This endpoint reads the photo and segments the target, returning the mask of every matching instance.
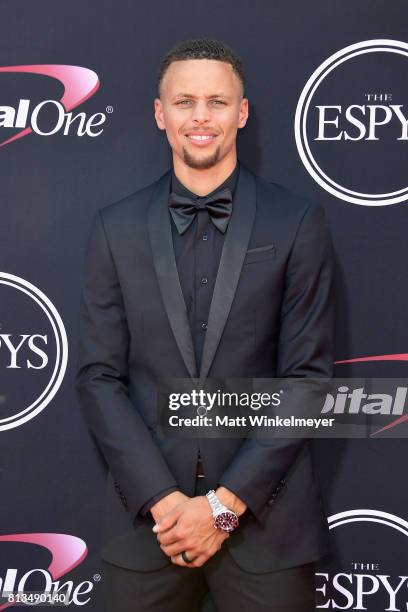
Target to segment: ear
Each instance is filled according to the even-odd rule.
[[[248,99],[243,97],[240,104],[239,115],[238,128],[243,128],[246,124],[248,118],[249,112],[249,106]]]
[[[163,107],[160,99],[159,98],[155,98],[154,103],[154,114],[157,125],[160,130],[165,130],[165,123],[164,118]]]

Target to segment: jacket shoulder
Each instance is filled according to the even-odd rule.
[[[145,212],[148,206],[152,196],[158,184],[168,172],[155,181],[115,202],[103,207],[98,211],[101,215],[104,222],[110,224],[120,222],[127,222],[136,215],[140,219],[144,217],[143,212]]]
[[[309,199],[299,195],[293,192],[281,184],[274,182],[270,182],[261,177],[256,177],[257,187],[257,198],[261,206],[265,206],[269,208],[271,212],[275,212],[286,217],[293,217],[297,218],[301,217],[310,209],[322,209],[321,205]]]
[[[293,243],[301,228],[305,228],[306,232],[310,227],[315,233],[327,232],[328,225],[324,209],[319,203],[299,195],[280,184],[275,182],[269,182],[263,178],[256,175],[257,195],[257,207],[256,228],[274,228],[274,239],[278,240],[277,236],[285,237],[288,245]]]

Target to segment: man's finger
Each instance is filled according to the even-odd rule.
[[[163,517],[159,522],[154,525],[153,530],[154,533],[161,533],[170,529],[175,525],[178,519],[180,513],[176,508]]]
[[[191,561],[193,562],[187,564],[182,557],[180,553],[171,557],[171,562],[176,565],[183,567],[194,568],[202,566],[208,558],[207,556],[203,555],[198,556],[194,559],[193,553],[186,551],[187,557],[195,560]]]
[[[199,555],[190,565],[189,563],[189,567],[196,568],[203,566],[208,560],[209,559],[208,555]]]
[[[170,557],[172,557],[182,553],[182,552],[186,550],[186,546],[179,542],[169,545],[161,545],[161,548],[166,555]]]
[[[178,533],[175,528],[172,528],[162,533],[159,533],[157,537],[158,541],[159,541],[160,545],[164,545],[167,546],[173,544],[174,544],[183,540]]]

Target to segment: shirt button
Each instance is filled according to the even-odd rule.
[[[208,279],[207,277],[203,277],[201,280],[202,285],[203,284],[207,284],[208,283]]]
[[[207,330],[207,323],[203,322],[201,326],[203,330]]]
[[[204,241],[207,241],[208,240],[208,236],[209,235],[205,234],[202,236],[202,240]]]

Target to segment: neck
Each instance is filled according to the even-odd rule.
[[[237,162],[236,150],[234,150],[232,155],[227,156],[213,167],[206,169],[195,169],[186,165],[184,161],[177,156],[173,154],[173,159],[174,173],[181,183],[191,191],[199,196],[203,196],[209,193],[224,182],[233,171]]]

